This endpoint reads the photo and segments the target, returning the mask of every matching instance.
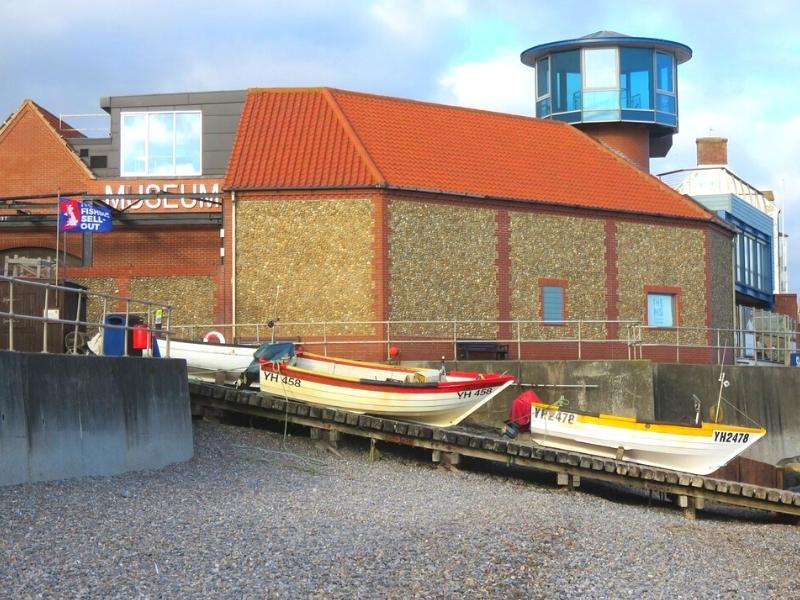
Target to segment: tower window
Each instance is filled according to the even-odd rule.
[[[536,69],[537,81],[537,99],[550,94],[549,86],[549,57],[545,57],[537,61]]]
[[[674,59],[672,55],[661,52],[656,52],[656,86],[658,91],[674,93]]]
[[[617,50],[614,48],[601,48],[597,49],[584,49],[583,61],[584,87],[587,89],[612,89],[617,87],[618,83],[618,73]]]

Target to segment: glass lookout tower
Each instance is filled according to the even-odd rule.
[[[666,156],[672,144],[672,137],[678,130],[678,102],[677,65],[688,61],[693,53],[687,45],[661,39],[633,37],[610,31],[602,31],[579,38],[542,44],[525,50],[521,55],[522,62],[536,70],[536,117],[568,122],[617,150],[642,169],[649,172],[649,158]]]

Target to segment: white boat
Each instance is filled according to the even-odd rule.
[[[530,416],[531,439],[542,445],[564,450],[580,452],[657,467],[703,475],[716,471],[767,434],[765,428],[752,428],[716,423],[701,423],[697,425],[674,424],[639,421],[633,418],[603,414],[590,414],[567,410],[562,406],[532,402]]]
[[[223,372],[226,382],[234,382],[251,363],[258,346],[250,346],[170,339],[169,346],[169,358],[186,359],[189,375],[196,378],[203,379],[215,380],[218,374]],[[154,336],[154,341],[158,357],[167,357],[167,340],[163,337]]]
[[[513,383],[514,377],[501,374],[454,371],[445,374],[443,369],[412,368],[327,357],[299,351],[295,353],[289,349],[283,354],[272,353],[270,359],[261,358],[259,382],[262,392],[312,404],[379,416],[383,416],[441,427],[455,425],[494,398]]]

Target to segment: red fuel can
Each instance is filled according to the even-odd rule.
[[[132,337],[132,349],[139,350],[150,348],[150,333],[146,324],[138,324],[133,326]]]

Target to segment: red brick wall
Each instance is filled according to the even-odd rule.
[[[798,322],[798,301],[797,294],[793,293],[787,293],[785,294],[775,294],[774,298],[775,300],[773,310],[776,313],[788,316]]]
[[[86,169],[82,167],[79,160],[60,137],[53,132],[32,106],[26,105],[6,127],[0,141],[0,196],[33,195],[61,191],[74,192],[85,190],[91,177]]]
[[[647,125],[631,123],[584,123],[576,126],[581,130],[617,151],[625,157],[632,163],[643,171],[649,172],[650,144],[649,130]]]
[[[718,137],[707,137],[696,139],[697,151],[697,165],[727,165],[727,139]]]

